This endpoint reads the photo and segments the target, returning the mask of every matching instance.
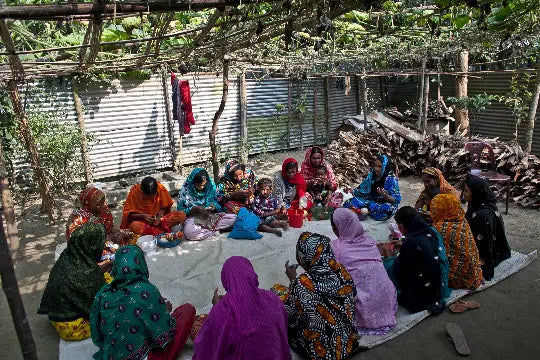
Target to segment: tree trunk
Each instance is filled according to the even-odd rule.
[[[84,113],[82,108],[82,104],[79,95],[79,85],[78,81],[73,81],[73,95],[76,112],[79,128],[81,135],[81,151],[84,167],[85,174],[85,178],[87,183],[92,183],[93,179],[92,169],[89,157],[87,141],[85,128]]]
[[[227,56],[224,60],[223,69],[223,89],[221,102],[219,107],[214,116],[212,124],[212,128],[209,133],[209,137],[212,157],[213,174],[216,184],[219,180],[219,170],[218,151],[216,141],[216,137],[218,129],[218,121],[220,117],[223,112],[225,107],[228,94],[228,84],[229,64],[229,60]]]
[[[12,195],[10,189],[3,157],[3,148],[2,141],[0,138],[0,179],[1,201],[3,212],[6,219],[7,240],[8,240],[11,251],[15,253],[19,248],[19,240]]]
[[[240,127],[241,139],[241,145],[240,149],[241,155],[241,160],[243,163],[247,162],[249,154],[248,147],[248,135],[247,112],[247,95],[246,76],[244,71],[239,77],[240,91],[240,121],[241,129]]]
[[[419,96],[419,104],[418,113],[417,128],[420,132],[421,131],[422,121],[422,117],[424,106],[423,108],[424,94],[423,92],[425,84],[426,59],[422,60],[422,70],[420,87]]]
[[[360,87],[361,85],[362,93],[361,104],[363,113],[364,125],[364,131],[366,131],[368,126],[368,113],[367,115],[368,110],[367,106],[368,100],[367,94],[366,73],[365,66],[362,66],[362,72],[361,82]]]
[[[291,148],[291,125],[293,120],[293,116],[294,110],[293,112],[292,93],[292,81],[290,78],[288,81],[288,105],[287,130],[287,147],[289,151]]]
[[[540,70],[538,70],[536,74],[536,87],[535,92],[533,96],[529,114],[528,124],[526,136],[526,147],[525,151],[530,154],[532,147],[533,135],[536,115],[540,94]]]
[[[325,77],[324,80],[324,112],[326,128],[326,136],[327,144],[330,144],[331,138],[331,128],[330,107],[330,100],[329,77]]]
[[[49,216],[50,221],[54,223],[53,207],[54,201],[52,197],[50,187],[45,174],[41,165],[40,157],[31,132],[26,114],[20,103],[20,97],[16,82],[13,80],[9,80],[8,85],[10,92],[10,97],[16,118],[19,124],[20,132],[23,141],[29,156],[39,187],[40,193],[42,200],[42,209]]]
[[[467,109],[458,109],[456,106],[456,132],[464,135],[468,133],[470,129],[468,111]],[[466,97],[468,93],[468,76],[464,74],[456,76],[456,97],[461,98]],[[458,72],[468,72],[469,50],[464,50],[459,53],[459,65]]]
[[[422,117],[422,131],[425,135],[427,128],[427,124],[429,105],[429,93],[430,83],[429,76],[425,77],[423,93],[424,101],[424,107]]]
[[[318,115],[317,117],[318,105],[318,98],[317,100],[318,94],[316,82],[314,87],[313,94],[313,126],[314,138],[313,145],[317,145],[318,144],[317,129],[317,121]]]
[[[30,327],[20,293],[13,262],[10,250],[7,243],[3,225],[3,220],[0,214],[0,270],[2,285],[11,313],[15,329],[21,349],[24,360],[33,360],[38,358],[35,345]]]

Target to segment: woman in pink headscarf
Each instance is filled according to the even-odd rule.
[[[352,210],[345,208],[339,208],[334,211],[331,220],[332,228],[338,238],[332,241],[331,246],[339,263],[341,263],[351,275],[356,286],[357,294],[355,312],[357,330],[360,334],[375,335],[384,335],[396,325],[395,315],[397,308],[396,290],[383,265],[379,251],[373,238],[366,234],[357,216]]]
[[[224,360],[231,359],[240,360],[244,359],[273,360],[291,359],[291,353],[287,338],[287,313],[284,306],[279,297],[270,291],[259,289],[258,278],[249,260],[240,256],[232,256],[224,263],[221,274],[221,280],[227,294],[221,297],[215,294],[215,304],[194,341],[194,353],[193,360]]]

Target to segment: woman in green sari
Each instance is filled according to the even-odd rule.
[[[195,308],[189,304],[185,304],[177,308],[170,314],[172,305],[162,297],[158,289],[148,281],[149,274],[143,251],[136,246],[127,246],[121,248],[116,254],[115,260],[112,271],[113,281],[102,288],[96,295],[90,314],[90,322],[92,338],[95,345],[99,347],[99,351],[94,355],[94,359],[141,359],[148,355],[148,360],[163,359],[176,359],[186,342],[195,318]]]

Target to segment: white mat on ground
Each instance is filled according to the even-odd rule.
[[[145,252],[150,274],[150,281],[159,288],[163,296],[169,299],[175,306],[188,302],[194,305],[199,313],[209,305],[214,290],[217,286],[223,294],[220,278],[221,268],[226,259],[234,255],[241,255],[250,259],[258,275],[261,288],[269,288],[276,283],[286,284],[288,281],[284,273],[284,263],[288,260],[295,262],[295,252],[296,240],[301,232],[310,231],[333,237],[332,231],[328,221],[305,223],[302,229],[290,229],[280,238],[272,234],[265,234],[261,240],[240,240],[228,239],[225,234],[199,242],[185,242],[175,248],[169,249],[156,248],[150,236],[140,237],[139,244]],[[398,323],[395,329],[385,336],[365,336],[361,338],[361,345],[367,348],[374,347],[403,333],[429,315],[427,312],[412,314],[399,307],[397,317]],[[479,291],[491,286],[525,267],[536,258],[536,251],[528,255],[512,252],[512,258],[502,263],[496,270],[494,279],[481,287]],[[97,349],[89,339],[84,341],[72,342],[60,340],[59,349],[59,360],[83,359],[90,359]],[[376,222],[368,220],[363,223],[366,230],[376,239],[381,242],[388,241],[388,224],[384,222]],[[190,359],[192,352],[191,342],[188,342],[179,359]],[[464,290],[452,291],[450,303],[470,293]],[[57,247],[56,259],[65,247],[64,243]]]

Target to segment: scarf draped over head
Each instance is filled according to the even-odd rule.
[[[356,213],[349,209],[343,208],[337,208],[332,215],[332,222],[337,227],[339,235],[331,244],[338,262],[342,264],[351,275],[355,283],[357,291],[356,302],[356,324],[359,331],[364,333],[381,335],[389,331],[396,324],[395,315],[397,308],[396,290],[382,263],[380,254],[374,239],[365,233]]]
[[[364,181],[360,184],[359,189],[360,193],[374,197],[378,197],[377,188],[384,188],[385,183],[389,175],[393,175],[393,168],[392,164],[389,159],[386,155],[379,155],[376,159],[382,162],[381,176],[377,181],[375,171],[374,169],[371,170]]]
[[[258,288],[258,278],[249,260],[240,256],[232,256],[224,263],[221,274],[221,281],[227,293],[212,309],[201,330],[194,341],[195,353],[193,359],[217,360],[222,359],[290,359],[291,355],[287,339],[287,316],[284,306],[276,295],[269,291]]]
[[[305,195],[307,189],[307,185],[304,178],[301,173],[297,172],[291,179],[287,178],[286,166],[291,163],[295,163],[298,170],[298,162],[293,158],[288,158],[284,160],[282,165],[282,169],[281,173],[283,178],[283,180],[286,186],[295,186],[296,192],[296,199],[300,198]]]
[[[496,196],[490,188],[488,183],[484,180],[476,176],[468,175],[465,182],[472,192],[472,200],[469,205],[469,210],[474,211],[483,208],[487,208],[492,210],[496,212],[498,209],[496,204],[497,202]]]
[[[158,347],[162,348],[173,339],[176,327],[176,321],[168,312],[166,308],[166,302],[156,287],[149,282],[148,278],[149,274],[143,251],[136,246],[125,246],[118,250],[111,274],[114,279],[111,283],[106,285],[99,291],[93,304],[90,319],[92,340],[100,349],[93,357],[97,359],[107,359],[111,357],[119,359],[141,359],[153,348]]]
[[[43,314],[48,314],[50,320],[64,322],[83,318],[88,319],[91,305],[97,292],[105,283],[102,271],[96,263],[103,250],[106,236],[104,224],[89,223],[77,229],[73,232],[67,246],[54,265],[49,276],[49,279],[42,297],[38,313]]]
[[[364,233],[364,229],[356,213],[349,209],[345,208],[339,208],[334,211],[332,218],[333,222],[337,228],[339,235],[337,239],[332,243],[332,247],[336,256],[342,264],[358,264],[359,261],[376,261],[381,262],[381,256],[374,239],[370,236]],[[350,273],[351,269],[346,266]]]
[[[213,207],[220,211],[221,207],[218,202],[217,199],[216,187],[212,179],[208,175],[205,189],[201,192],[198,191],[195,186],[194,181],[195,176],[202,171],[206,170],[202,168],[195,168],[187,178],[182,187],[179,194],[177,204],[177,210],[183,211],[187,213],[195,206],[200,206],[204,208],[209,207]]]
[[[101,210],[96,207],[101,203],[105,201],[105,195],[102,191],[95,187],[90,187],[83,190],[79,195],[78,200],[81,207],[74,210],[70,216],[66,224],[66,239],[68,240],[74,231],[81,226],[89,222],[95,222],[104,224],[107,233],[111,232],[114,225],[113,217],[109,207],[105,204]]]
[[[466,218],[469,223],[477,244],[480,258],[485,262],[482,266],[483,277],[487,280],[491,280],[494,275],[494,268],[503,261],[511,257],[511,250],[506,237],[504,222],[498,211],[496,203],[496,197],[486,181],[478,177],[472,175],[468,175],[465,182],[472,192],[472,199],[468,207],[466,214]]]
[[[432,176],[436,178],[439,184],[440,194],[450,194],[454,195],[458,200],[460,198],[460,194],[444,177],[443,173],[439,169],[432,167],[428,167],[423,170],[421,174],[426,174]],[[428,193],[425,188],[420,194],[417,200],[418,201],[425,198]]]
[[[482,283],[482,271],[480,265],[478,249],[469,225],[465,218],[465,214],[458,199],[454,195],[448,194],[441,194],[434,197],[431,203],[431,217],[433,220],[433,226],[443,237],[449,263],[449,285],[451,288],[476,289]]]
[[[311,165],[311,156],[314,149],[318,149],[321,155],[321,165],[324,165],[326,168],[326,181],[330,182],[333,188],[337,190],[337,182],[333,172],[332,167],[324,158],[324,151],[320,146],[315,146],[310,148],[306,151],[305,158],[301,166],[301,173],[305,180],[306,181],[311,181],[317,177],[317,169]]]
[[[289,315],[289,333],[291,346],[302,350],[308,354],[310,358],[346,358],[351,352],[356,344],[355,307],[355,296],[356,290],[352,278],[345,268],[337,261],[330,245],[330,239],[325,236],[308,232],[300,234],[296,249],[298,263],[307,271],[300,275],[291,283],[290,290],[285,306]]]
[[[123,210],[122,222],[120,228],[125,229],[129,227],[129,222],[128,218],[130,213],[146,214],[154,217],[163,208],[169,209],[174,203],[166,188],[157,180],[157,193],[152,197],[146,198],[141,188],[141,184],[134,185],[131,189],[126,200]]]

